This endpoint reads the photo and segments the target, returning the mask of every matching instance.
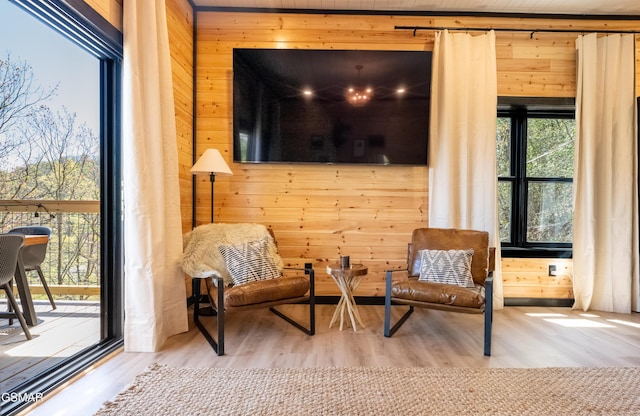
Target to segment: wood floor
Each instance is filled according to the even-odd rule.
[[[96,344],[100,338],[100,302],[74,301],[57,300],[57,308],[53,311],[48,300],[44,301],[36,300],[34,303],[38,324],[29,328],[33,340],[27,340],[17,320],[13,319],[13,325],[8,325],[8,320],[4,319],[0,320],[0,391],[8,391],[33,376],[42,372],[68,357],[72,356],[87,347]],[[0,310],[7,310],[6,300],[1,300],[0,305]]]
[[[317,333],[310,338],[269,312],[250,311],[227,315],[226,356],[218,357],[191,322],[190,331],[170,338],[161,352],[155,353],[119,353],[90,369],[80,378],[40,404],[28,415],[91,415],[102,406],[103,402],[112,399],[141,372],[152,363],[186,367],[313,367],[342,366],[509,367],[533,367],[640,366],[640,314],[583,313],[566,308],[510,307],[495,312],[492,357],[483,357],[483,317],[429,310],[417,310],[393,338],[383,338],[383,306],[358,306],[366,328],[354,332],[350,329],[327,328],[335,306],[320,304],[317,308]],[[282,309],[303,318],[306,306],[296,305]],[[203,317],[208,328],[214,328],[214,318]],[[393,313],[399,317],[401,306]]]

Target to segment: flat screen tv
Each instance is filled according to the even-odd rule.
[[[408,165],[426,165],[429,128],[431,65],[432,53],[427,51],[376,51],[277,49],[233,49],[233,97],[234,163],[298,163]]]

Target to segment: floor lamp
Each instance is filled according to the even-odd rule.
[[[209,174],[211,185],[211,223],[214,223],[214,184],[216,175],[234,175],[220,153],[217,149],[209,148],[202,155],[193,166],[190,171],[193,175],[205,174]]]
[[[190,172],[195,175],[204,174],[209,174],[211,186],[211,223],[214,223],[214,184],[216,175],[231,175],[233,174],[229,167],[217,149],[208,148],[196,162],[191,169]],[[216,314],[215,310],[210,306],[208,307],[204,307],[199,309],[198,313],[205,316],[212,316]],[[200,279],[193,279],[192,284],[196,284],[200,285]],[[197,293],[194,289],[193,293]]]

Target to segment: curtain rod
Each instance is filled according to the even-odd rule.
[[[640,34],[640,31],[634,30],[601,30],[579,29],[554,29],[542,28],[536,29],[514,28],[491,28],[469,27],[441,27],[419,26],[395,26],[394,30],[413,30],[413,34],[415,37],[418,30],[431,30],[435,31],[444,30],[467,31],[488,31],[519,32],[531,32],[531,38],[536,32],[559,33],[585,33],[589,32],[604,33],[636,34]]]

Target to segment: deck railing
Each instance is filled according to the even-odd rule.
[[[7,233],[11,228],[29,225],[41,225],[50,227],[53,231],[48,244],[47,256],[41,267],[50,288],[56,298],[65,299],[94,299],[99,295],[100,273],[100,201],[0,200],[0,232]],[[28,274],[31,291],[35,298],[45,293],[35,272]]]

